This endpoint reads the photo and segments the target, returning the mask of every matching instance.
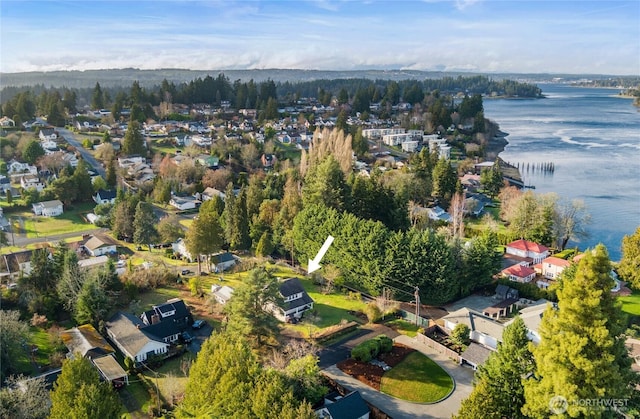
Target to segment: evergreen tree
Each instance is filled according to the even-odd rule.
[[[489,419],[515,418],[526,418],[520,411],[525,401],[524,396],[523,379],[533,372],[533,357],[529,349],[529,342],[527,336],[527,329],[522,319],[518,316],[504,330],[501,343],[499,343],[497,351],[492,353],[486,362],[479,367],[475,377],[476,382],[472,393],[468,399],[464,400],[458,414],[457,419],[473,419],[477,418],[476,414],[483,408],[488,407],[488,409],[481,417]]]
[[[81,202],[88,202],[92,200],[93,191],[93,187],[91,177],[88,172],[87,165],[85,161],[81,159],[78,163],[76,168],[72,177],[76,185],[77,193],[76,199]]]
[[[501,171],[499,162],[500,161],[496,160],[491,168],[482,170],[480,180],[486,193],[492,198],[494,198],[497,196],[504,184],[503,176]]]
[[[75,308],[74,318],[78,324],[85,324],[90,323],[97,325],[99,321],[104,319],[110,307],[110,302],[105,290],[97,277],[91,276],[83,283],[80,291],[77,296],[77,300]]]
[[[575,269],[563,273],[557,290],[558,302],[557,309],[550,307],[544,313],[539,330],[541,343],[532,349],[535,360],[535,375],[525,381],[525,404],[521,412],[530,417],[546,417],[550,415],[549,404],[553,397],[562,396],[568,401],[566,414],[571,417],[585,417],[594,418],[617,417],[615,411],[579,402],[583,400],[628,398],[638,380],[630,368],[631,362],[625,344],[624,330],[626,326],[620,304],[610,292],[614,284],[610,274],[611,268],[606,248],[599,244],[594,250],[588,250]]]
[[[123,142],[122,147],[122,151],[123,155],[127,156],[134,155],[146,155],[146,149],[143,136],[140,131],[140,123],[134,120],[130,120]]]
[[[369,150],[369,144],[366,138],[362,134],[362,127],[358,127],[358,129],[352,141],[352,147],[355,154],[360,157],[364,156]]]
[[[73,359],[64,360],[61,373],[50,394],[52,403],[50,415],[50,419],[85,418],[95,418],[114,419],[119,418],[122,405],[110,382],[101,382],[97,370],[88,359],[80,357]]]
[[[344,175],[338,163],[332,156],[329,156],[317,165],[313,165],[306,176],[302,194],[304,205],[322,204],[330,208],[334,208],[339,210],[344,208],[348,194]]]
[[[457,183],[457,176],[451,165],[449,160],[443,158],[438,161],[433,170],[433,187],[432,196],[438,200],[440,206],[444,208],[448,208],[450,202],[456,191]]]
[[[24,161],[32,165],[36,163],[36,162],[40,157],[44,156],[45,152],[41,145],[39,141],[31,140],[27,145],[23,151],[22,154]]]
[[[106,165],[106,175],[105,173],[106,178],[105,180],[107,184],[110,188],[115,188],[117,184],[117,176],[116,172],[115,159],[111,159]]]
[[[105,106],[103,93],[100,85],[97,81],[96,84],[93,90],[91,105],[92,109],[97,110],[103,109]]]
[[[265,231],[261,236],[257,244],[256,249],[256,255],[265,257],[271,255],[274,249],[270,236],[269,232]]]
[[[634,289],[640,289],[640,227],[631,235],[624,235],[622,242],[622,257],[617,271],[621,278],[629,282]]]
[[[153,210],[152,205],[141,200],[137,205],[135,210],[135,214],[133,222],[134,232],[133,238],[135,243],[141,245],[146,243],[149,247],[150,252],[151,250],[151,243],[157,240],[158,234],[156,227],[158,220]]]
[[[249,274],[235,290],[232,298],[225,306],[225,312],[228,316],[227,329],[247,338],[254,339],[259,347],[267,339],[274,337],[278,331],[279,323],[271,311],[270,306],[278,306],[283,303],[279,291],[279,286],[276,278],[263,268],[255,268]]]
[[[202,206],[198,215],[194,220],[193,223],[186,233],[185,242],[188,251],[192,258],[196,258],[198,262],[198,273],[201,272],[200,260],[200,255],[209,255],[220,250],[224,242],[224,235],[218,214],[214,211],[203,210]]]

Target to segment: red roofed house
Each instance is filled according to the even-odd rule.
[[[550,254],[548,248],[539,244],[522,239],[507,244],[506,253],[508,254],[517,256],[523,258],[530,258],[534,264],[539,263]]]
[[[542,261],[541,265],[541,273],[545,278],[552,279],[556,279],[562,272],[566,267],[570,266],[571,262],[557,257],[547,257]]]
[[[531,281],[535,278],[536,274],[535,270],[531,268],[521,264],[517,264],[502,270],[501,273],[512,281],[524,283],[527,283]]]

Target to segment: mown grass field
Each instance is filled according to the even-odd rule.
[[[419,352],[414,352],[405,358],[405,360],[384,374],[381,381],[381,392],[403,400],[420,403],[431,403],[436,402],[450,394],[453,389],[453,380],[441,367],[428,357]]]
[[[419,326],[402,319],[394,319],[385,322],[384,324],[389,327],[395,330],[399,333],[406,335],[410,337],[415,337],[420,327]]]
[[[621,296],[617,299],[622,302],[622,310],[626,313],[631,315],[640,316],[640,292],[634,291],[631,295],[627,296]]]

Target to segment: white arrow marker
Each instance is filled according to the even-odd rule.
[[[308,273],[311,273],[319,269],[321,266],[319,263],[327,251],[334,240],[333,236],[329,235],[322,246],[313,260],[309,258],[308,265]]]

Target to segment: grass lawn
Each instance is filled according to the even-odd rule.
[[[399,364],[383,375],[381,382],[381,392],[385,393],[397,398],[413,402],[424,403],[433,403],[438,401],[447,396],[453,389],[453,380],[441,367],[428,357],[419,352],[414,352],[409,355]]]
[[[55,217],[39,217],[27,212],[16,214],[24,217],[24,227],[28,238],[41,237],[45,238],[50,235],[78,232],[96,228],[94,224],[89,223],[84,217],[87,213],[91,212],[93,205],[89,204],[75,205],[74,210],[66,211],[62,215]]]
[[[35,360],[40,366],[49,365],[49,356],[58,351],[63,351],[64,347],[60,341],[60,346],[56,346],[56,338],[43,329],[35,327],[30,327],[29,344],[38,346],[38,349]]]
[[[170,299],[180,297],[181,291],[179,288],[162,287],[142,293],[140,293],[138,297],[139,301],[138,305],[140,310],[145,310],[149,309],[152,305],[156,305],[165,302]]]
[[[314,301],[314,310],[316,314],[315,319],[307,315],[305,320],[300,324],[288,326],[305,336],[319,332],[321,329],[338,324],[343,320],[350,321],[360,321],[360,319],[348,312],[351,311],[361,311],[365,309],[366,304],[359,300],[349,300],[346,295],[339,292],[334,292],[330,294],[323,294],[318,290],[318,286],[314,285],[309,278],[301,278],[302,285],[310,296]]]
[[[621,296],[617,299],[622,302],[622,311],[629,314],[633,315],[640,316],[640,292],[634,291],[631,295],[627,296]]]
[[[420,327],[414,324],[402,319],[394,319],[389,321],[385,322],[385,325],[395,330],[399,333],[406,335],[410,337],[415,337],[417,334],[417,332]]]
[[[180,356],[164,362],[161,366],[154,370],[158,376],[157,382],[162,399],[171,404],[172,402],[172,397],[177,397],[183,394],[186,388],[188,378],[181,370],[182,360],[194,360],[194,356],[188,352]],[[144,376],[150,386],[155,392],[156,378],[155,374],[148,370],[143,370],[141,374]]]

